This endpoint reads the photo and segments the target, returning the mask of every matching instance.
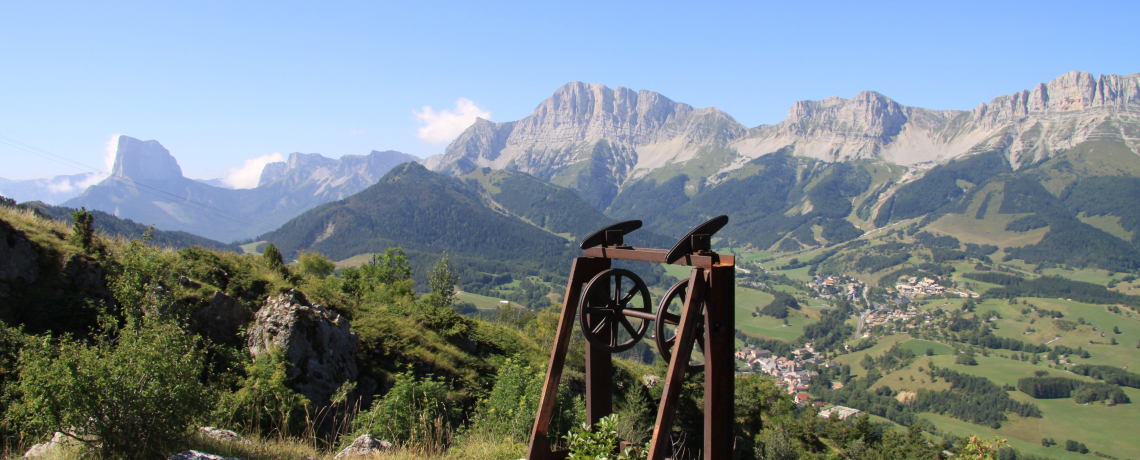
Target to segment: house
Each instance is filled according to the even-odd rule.
[[[841,420],[845,420],[862,412],[861,410],[851,408],[843,406],[834,406],[823,409],[819,413],[819,417],[826,418],[830,418],[832,413],[836,413],[838,418]]]
[[[795,402],[798,404],[803,404],[809,402],[811,397],[808,393],[803,392],[795,394]]]

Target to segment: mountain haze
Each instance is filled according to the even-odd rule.
[[[394,151],[374,152],[366,156],[349,155],[338,159],[330,159],[317,154],[291,154],[287,162],[272,163],[265,168],[258,187],[251,189],[227,189],[184,177],[176,159],[157,140],[144,141],[120,135],[112,176],[91,187],[81,195],[65,202],[65,206],[77,208],[82,206],[174,231],[184,231],[220,241],[231,241],[251,237],[274,228],[307,209],[331,201],[345,198],[371,185],[392,167],[416,157]]]

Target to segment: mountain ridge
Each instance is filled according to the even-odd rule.
[[[90,187],[82,194],[63,203],[66,207],[83,207],[150,224],[165,230],[184,231],[219,241],[232,241],[248,238],[273,229],[304,211],[320,204],[345,198],[369,186],[395,165],[418,158],[395,151],[373,152],[366,156],[350,155],[340,159],[330,159],[317,154],[292,154],[289,162],[273,163],[263,171],[260,186],[250,189],[232,189],[212,186],[202,181],[185,178],[174,156],[156,140],[144,141],[120,135],[112,176]]]
[[[1015,168],[1051,157],[1086,140],[1108,138],[1122,142],[1135,152],[1140,152],[1140,136],[1130,127],[1140,122],[1140,74],[1093,76],[1086,72],[1071,71],[1031,90],[996,97],[971,110],[937,110],[905,106],[879,93],[866,90],[849,99],[832,97],[819,101],[798,101],[789,108],[787,119],[777,124],[747,128],[717,108],[694,108],[651,91],[573,82],[563,85],[524,119],[501,123],[478,120],[438,155],[422,161],[429,169],[462,175],[478,167],[518,170],[573,189],[594,206],[605,210],[624,187],[650,176],[662,181],[683,172],[688,175],[687,189],[690,193],[707,182],[713,185],[752,160],[790,146],[793,155],[828,161],[876,160],[907,166],[940,163],[963,155],[1000,150]]]

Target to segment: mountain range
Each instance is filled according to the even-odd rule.
[[[756,158],[787,148],[790,155],[830,162],[868,160],[910,166],[936,163],[971,153],[999,150],[1015,168],[1043,160],[1090,139],[1112,139],[1138,151],[1136,124],[1140,122],[1140,74],[1099,76],[1073,71],[1028,90],[998,97],[971,110],[934,110],[904,106],[877,92],[865,91],[848,100],[838,97],[794,103],[783,123],[747,128],[717,108],[694,108],[654,92],[576,82],[565,84],[523,120],[501,123],[478,120],[447,147],[444,154],[426,159],[425,165],[435,170],[462,173],[477,167],[518,170],[573,189],[598,209],[610,209],[621,190],[641,180],[656,179],[659,183],[684,173],[688,191],[715,184]]]
[[[20,202],[31,201],[38,201],[53,205],[59,204],[81,194],[88,187],[98,182],[100,176],[92,172],[72,175],[61,175],[50,178],[22,180],[13,180],[0,178],[0,194]]]
[[[413,156],[393,151],[373,152],[365,156],[347,155],[339,159],[330,159],[317,154],[292,153],[286,162],[271,163],[264,168],[258,187],[251,189],[228,189],[184,177],[176,159],[157,140],[144,141],[120,135],[111,176],[87,189],[84,193],[63,203],[66,207],[95,209],[167,230],[184,231],[220,241],[232,241],[248,238],[273,229],[304,211],[318,205],[350,196],[374,183],[395,165],[418,159]]]
[[[341,260],[399,245],[428,257],[447,252],[462,258],[518,262],[507,250],[471,238],[505,239],[507,234],[550,247],[537,258],[563,257],[565,243],[612,221],[641,218],[656,245],[664,245],[706,219],[724,213],[732,217],[717,243],[777,253],[844,243],[881,227],[912,223],[977,242],[996,243],[1007,257],[1057,264],[1060,248],[1080,237],[1095,253],[1110,252],[1112,257],[1090,257],[1080,263],[1126,270],[1136,264],[1140,218],[1127,202],[1130,195],[1104,192],[1112,187],[1132,191],[1140,171],[1140,74],[1117,76],[1071,72],[1030,89],[997,97],[970,110],[934,110],[904,106],[876,92],[795,103],[782,123],[747,128],[717,108],[695,108],[650,91],[575,82],[564,85],[525,118],[501,124],[479,119],[438,155],[422,160],[423,168],[402,165],[388,178],[389,169],[416,157],[390,151],[333,160],[314,154],[292,153],[287,161],[266,165],[257,188],[231,191],[184,178],[176,160],[157,142],[120,137],[114,175],[66,203],[225,241],[247,238],[275,241],[288,256],[311,248]],[[460,229],[466,220],[481,222],[466,236],[447,233],[448,215]]]

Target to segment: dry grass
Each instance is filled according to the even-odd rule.
[[[332,460],[338,450],[318,448],[312,439],[290,438],[265,438],[250,436],[247,443],[217,441],[203,436],[197,436],[184,448],[226,457],[241,458],[249,460],[270,460],[299,459]],[[512,439],[468,438],[446,450],[421,448],[416,446],[403,446],[370,458],[381,460],[513,460],[525,457],[526,445]],[[85,458],[81,449],[72,447],[58,450],[52,454],[38,458],[44,460],[79,460]],[[27,448],[16,451],[5,452],[0,458],[7,459],[20,459]]]

